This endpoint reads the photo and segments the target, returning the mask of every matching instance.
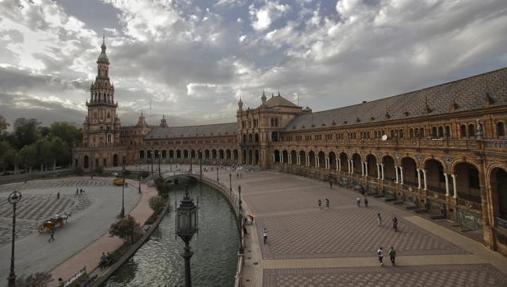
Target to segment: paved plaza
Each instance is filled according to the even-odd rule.
[[[356,197],[363,198],[359,193],[335,186],[331,189],[328,183],[303,177],[270,171],[241,171],[239,179],[233,171],[232,184],[234,189],[241,185],[245,211],[256,215],[255,226],[248,226],[248,230],[243,285],[248,286],[402,286],[507,286],[507,258],[486,248],[479,242],[395,205],[368,196],[369,208],[356,206]],[[392,268],[387,255],[387,249],[393,245],[397,251],[397,266]],[[379,266],[375,252],[381,245],[386,251],[383,267]],[[229,170],[220,170],[220,181],[229,186]],[[393,232],[391,220],[396,216],[399,221],[399,232]],[[268,244],[262,244],[262,230],[266,227],[268,231]],[[216,180],[216,170],[205,172],[208,178]],[[375,216],[380,212],[384,221],[380,227]],[[330,208],[325,208],[325,198],[330,199]],[[318,208],[318,199],[322,200],[322,208]]]
[[[50,271],[58,265],[76,253],[107,232],[110,224],[114,222],[121,209],[121,187],[113,186],[111,178],[74,177],[70,178],[27,181],[27,183],[20,183],[0,185],[0,259],[0,274],[9,274],[11,241],[12,207],[7,201],[8,194],[14,190],[20,191],[23,195],[23,200],[17,205],[16,244],[16,275],[29,274],[35,272]],[[71,212],[71,217],[63,227],[56,230],[54,243],[48,243],[49,234],[45,233],[39,233],[36,226],[57,213]],[[125,208],[128,213],[138,203],[139,195],[136,187],[126,187],[125,192]],[[76,188],[85,189],[84,193],[76,194]],[[56,199],[59,192],[60,198]]]

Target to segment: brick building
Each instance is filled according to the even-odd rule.
[[[429,212],[434,218],[447,218],[466,230],[482,234],[484,244],[507,255],[507,68],[502,69],[420,90],[351,106],[317,112],[296,105],[278,94],[267,97],[263,91],[258,107],[246,109],[240,99],[236,116],[237,121],[232,123],[177,127],[169,127],[164,117],[158,126],[148,126],[142,114],[135,126],[122,127],[116,114],[117,104],[114,100],[114,89],[108,78],[109,61],[104,43],[98,61],[98,76],[90,88],[91,98],[87,103],[88,113],[83,126],[83,143],[73,151],[74,165],[88,171],[101,167],[108,167],[154,160],[165,162],[204,162],[214,164],[233,164],[254,165],[321,179],[352,188],[363,189],[372,194],[381,194],[392,200],[409,205],[421,212]]]

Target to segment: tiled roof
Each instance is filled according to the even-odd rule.
[[[200,125],[194,126],[168,127],[164,127],[156,126],[145,136],[145,139],[157,139],[172,138],[185,137],[208,136],[231,135],[236,134],[237,130],[237,123],[223,123],[221,124]]]
[[[265,105],[268,107],[275,107],[279,106],[292,107],[298,107],[298,106],[286,99],[280,95],[276,95],[278,96],[273,96],[266,101]]]
[[[443,114],[453,112],[459,112],[472,110],[490,106],[507,105],[507,68],[498,70],[443,84],[419,90],[360,104],[312,113],[302,113],[292,120],[285,129],[287,131],[306,128],[317,128],[327,126],[340,126],[410,118]]]

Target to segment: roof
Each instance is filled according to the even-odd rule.
[[[280,95],[276,95],[278,96],[273,96],[267,100],[265,104],[266,106],[271,108],[272,107],[284,106],[287,107],[298,107],[298,106],[286,99]]]
[[[486,107],[507,105],[507,67],[498,70],[443,84],[394,96],[360,104],[312,113],[301,113],[288,124],[285,130],[289,131],[294,129],[313,128],[328,126],[341,126],[353,124],[369,123],[385,121],[437,115],[453,112],[469,111]]]
[[[227,123],[204,125],[191,126],[171,127],[163,127],[157,126],[152,129],[145,137],[145,139],[162,139],[169,138],[192,137],[217,136],[224,135],[232,135],[236,134],[237,130],[237,125],[234,121],[233,123]]]

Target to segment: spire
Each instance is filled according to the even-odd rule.
[[[240,98],[238,102],[238,107],[241,112],[243,108],[243,103],[241,97]]]
[[[262,97],[261,98],[262,104],[265,104],[266,100],[267,100],[264,89],[263,90]]]
[[[105,36],[103,33],[103,41],[101,47],[101,52],[98,58],[97,63],[102,63],[109,64],[109,62],[106,52]]]
[[[165,116],[164,114],[161,120],[160,127],[168,127],[167,122],[165,118]]]

